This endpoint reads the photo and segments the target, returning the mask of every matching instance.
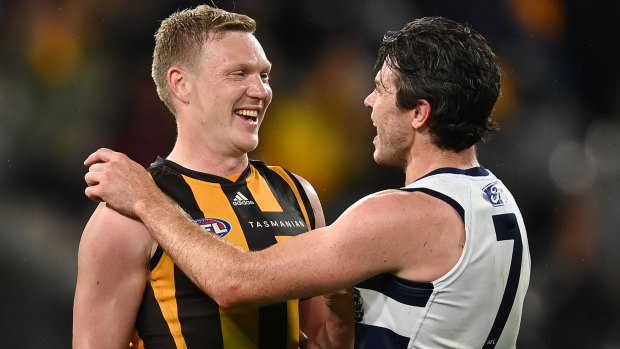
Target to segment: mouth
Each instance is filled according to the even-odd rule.
[[[234,111],[234,114],[249,121],[255,124],[258,120],[259,111],[258,110],[246,109],[239,109]]]

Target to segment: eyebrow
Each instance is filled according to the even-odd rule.
[[[379,78],[375,78],[374,81],[374,83],[375,87],[379,87],[379,86],[383,85],[380,79]]]
[[[384,82],[381,78],[382,77],[378,77],[374,79],[375,87],[375,88],[379,89],[380,88],[383,90],[387,91],[387,89]]]
[[[253,69],[258,68],[259,71],[271,71],[272,67],[272,63],[270,61],[267,61],[258,63],[246,62],[239,62],[231,64],[227,66],[227,69],[232,71],[239,70]]]

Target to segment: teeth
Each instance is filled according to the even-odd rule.
[[[253,117],[257,117],[258,115],[258,111],[256,110],[237,110],[235,113],[242,116]]]

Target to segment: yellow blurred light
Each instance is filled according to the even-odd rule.
[[[28,61],[32,70],[37,78],[43,83],[49,85],[60,85],[70,81],[77,71],[83,58],[83,49],[80,43],[78,35],[74,32],[70,28],[59,21],[55,21],[48,24],[44,30],[38,32],[32,37],[27,50]]]

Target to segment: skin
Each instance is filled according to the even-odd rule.
[[[173,257],[179,266],[208,294],[223,306],[272,303],[294,297],[304,297],[331,292],[351,286],[374,275],[388,272],[402,278],[415,281],[432,281],[447,273],[457,262],[461,255],[465,241],[464,225],[457,212],[445,202],[422,193],[393,190],[382,191],[363,198],[350,207],[331,225],[288,240],[261,251],[246,253],[203,232],[156,187],[141,167],[123,154],[101,148],[86,159],[85,164],[90,170],[84,177],[89,186],[84,193],[92,199],[104,202],[127,215],[141,219],[153,236]],[[439,149],[432,143],[427,124],[431,109],[427,100],[420,100],[415,109],[405,110],[396,105],[394,73],[385,64],[375,79],[376,87],[363,103],[372,110],[371,119],[377,130],[374,157],[377,163],[402,167],[408,184],[436,168],[449,167],[465,169],[478,166],[473,147],[457,153]],[[203,268],[215,262],[224,268]],[[224,260],[235,262],[222,264]]]
[[[221,176],[240,173],[247,167],[248,161],[247,153],[258,146],[258,131],[272,98],[272,90],[268,83],[271,66],[260,44],[252,34],[243,32],[227,32],[222,36],[216,36],[203,47],[199,62],[200,70],[177,67],[171,67],[168,72],[168,82],[174,96],[178,132],[177,142],[168,158],[193,170],[210,173]],[[241,110],[257,112],[256,120],[249,120],[236,114]]]
[[[252,34],[238,31],[229,31],[210,38],[203,46],[196,67],[173,66],[168,71],[168,82],[176,112],[178,136],[168,159],[193,170],[224,176],[240,174],[248,165],[247,153],[258,146],[258,131],[272,98],[272,92],[268,80],[271,66],[260,44]],[[144,223],[123,214],[102,202],[96,209],[84,230],[80,244],[78,260],[78,279],[75,294],[73,324],[73,348],[126,348],[133,332],[135,321],[148,276],[147,264],[157,247],[157,243]],[[339,298],[337,293],[326,298],[316,297],[300,302],[300,328],[311,339],[304,345],[316,348],[316,342],[338,334],[328,334],[328,324],[333,324],[336,331],[351,330],[339,325],[339,317],[327,311],[332,298]],[[317,228],[325,225],[323,213],[317,194],[309,183],[297,176],[308,195],[315,214]],[[146,175],[145,169],[138,165],[142,176]],[[236,251],[241,251],[231,245],[225,245]],[[341,292],[342,297],[347,297],[347,292]],[[176,212],[177,206],[168,206]],[[154,185],[153,180],[147,179],[150,185]],[[251,113],[252,117],[240,115]]]

